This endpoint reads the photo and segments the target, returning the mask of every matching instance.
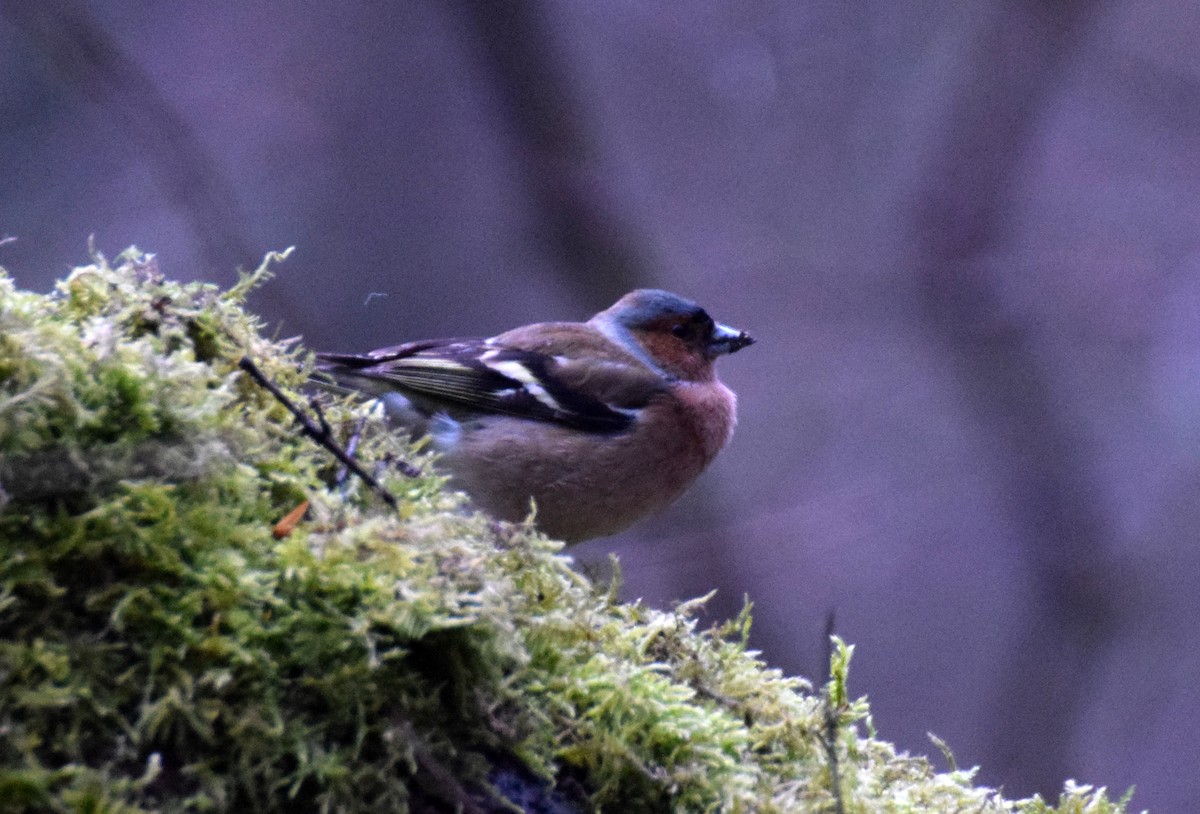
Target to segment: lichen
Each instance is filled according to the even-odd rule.
[[[119,812],[182,811],[572,811],[871,812],[944,811],[1101,814],[1126,810],[1100,790],[1067,782],[1060,801],[1010,800],[973,782],[972,771],[937,772],[927,759],[901,754],[874,734],[867,703],[847,691],[851,647],[836,642],[828,684],[819,688],[768,667],[747,644],[750,613],[705,631],[695,620],[701,599],[665,611],[617,600],[614,586],[597,586],[574,570],[561,545],[522,525],[498,524],[470,512],[462,497],[447,490],[428,453],[387,428],[365,404],[324,396],[321,412],[338,439],[358,433],[357,453],[399,502],[392,511],[357,479],[343,479],[328,453],[299,432],[290,413],[237,367],[245,355],[300,404],[312,359],[300,344],[267,340],[244,299],[287,254],[274,254],[230,291],[163,279],[152,258],[132,249],[110,263],[97,254],[47,295],[21,291],[0,272],[0,810]],[[304,518],[277,537],[275,523],[306,502]]]

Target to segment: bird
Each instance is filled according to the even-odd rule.
[[[749,333],[715,322],[705,309],[684,297],[659,289],[637,289],[584,322],[544,322],[521,326],[489,338],[461,338],[415,341],[363,353],[316,353],[315,373],[336,388],[383,400],[388,418],[416,436],[428,436],[439,456],[435,465],[449,474],[451,485],[465,492],[477,508],[497,519],[519,523],[529,518],[547,536],[571,543],[614,534],[672,503],[696,480],[731,439],[736,422],[736,395],[715,375],[715,360],[755,343]]]

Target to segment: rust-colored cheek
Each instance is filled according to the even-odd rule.
[[[713,379],[713,367],[706,358],[673,334],[655,331],[640,333],[637,337],[639,342],[655,362],[668,373],[681,379],[691,381],[707,381]]]

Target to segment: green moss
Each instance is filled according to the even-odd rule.
[[[323,412],[340,438],[362,426],[359,459],[380,464],[380,475],[401,506],[393,512],[355,480],[336,486],[331,456],[300,434],[287,410],[237,368],[245,354],[299,401],[310,360],[301,347],[266,340],[242,300],[269,276],[265,265],[230,291],[162,279],[151,259],[131,249],[111,264],[98,255],[45,296],[21,291],[0,273],[0,811],[504,811],[834,811],[843,811],[1118,812],[1126,808],[1100,791],[1068,784],[1056,807],[1037,800],[1010,801],[972,783],[972,772],[936,773],[925,759],[901,755],[873,735],[867,705],[846,690],[851,649],[837,643],[830,684],[822,692],[765,666],[746,645],[749,613],[714,630],[700,631],[693,616],[702,599],[667,612],[621,602],[574,571],[558,544],[527,529],[474,516],[431,468],[431,457],[381,427],[363,404],[328,400]],[[287,537],[276,539],[272,526],[305,500],[308,514]],[[397,460],[418,467],[416,478],[404,474]]]

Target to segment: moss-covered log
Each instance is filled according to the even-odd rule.
[[[393,511],[300,431],[284,406],[237,367],[245,355],[300,403],[310,359],[302,346],[263,339],[260,322],[242,309],[246,293],[269,276],[266,265],[230,291],[163,280],[152,259],[131,249],[111,264],[97,255],[46,295],[23,292],[0,273],[0,809],[105,812],[166,811],[743,811],[1119,812],[1125,808],[1099,791],[1068,783],[1060,801],[1012,800],[973,784],[971,771],[936,772],[925,758],[902,755],[874,735],[866,702],[846,695],[849,647],[835,647],[830,684],[820,690],[765,666],[746,645],[749,614],[712,630],[698,630],[692,602],[667,612],[622,602],[574,571],[559,545],[525,527],[497,524],[471,513],[431,467],[431,456],[388,431],[364,404],[326,399],[322,411],[337,439],[359,433],[357,455],[399,501]],[[307,510],[290,531],[275,524],[307,502]]]

